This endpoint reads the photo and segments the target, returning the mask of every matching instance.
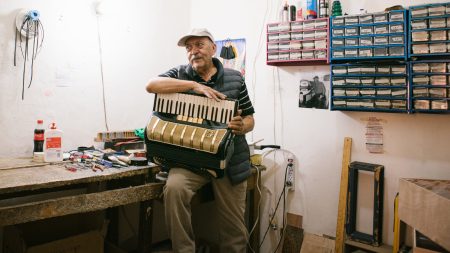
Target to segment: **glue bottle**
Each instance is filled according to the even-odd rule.
[[[54,162],[63,161],[62,141],[63,131],[57,128],[55,123],[51,123],[49,130],[45,131],[44,150],[44,161],[47,162]]]

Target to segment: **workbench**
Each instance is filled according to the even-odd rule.
[[[118,243],[119,236],[118,223],[118,211],[117,207],[133,203],[139,203],[139,213],[138,252],[151,252],[152,224],[153,215],[152,210],[153,200],[161,198],[163,183],[155,182],[155,174],[160,168],[156,166],[133,166],[121,168],[110,168],[103,171],[86,169],[73,172],[65,169],[64,163],[33,163],[30,158],[18,158],[8,159],[2,158],[0,162],[0,227],[18,224],[79,213],[84,213],[108,209],[108,216],[110,220],[107,239],[113,243]],[[248,180],[249,216],[249,227],[251,228],[259,215],[258,205],[260,201],[260,194],[256,187],[261,185],[260,174],[264,167],[260,165],[258,170],[254,169],[252,175]],[[259,242],[259,225],[258,223],[249,241],[253,249],[257,249]],[[58,197],[42,197],[63,192],[64,194]]]

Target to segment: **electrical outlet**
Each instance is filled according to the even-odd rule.
[[[276,216],[275,218],[274,214],[269,214],[269,223],[272,230],[277,230],[278,228],[278,227],[276,220]]]
[[[295,170],[292,157],[291,159],[290,157],[288,160],[286,180],[285,185],[289,190],[294,191],[295,189]]]

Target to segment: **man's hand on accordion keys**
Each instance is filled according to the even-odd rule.
[[[225,99],[226,99],[226,95],[212,88],[207,86],[193,81],[194,85],[193,91],[198,94],[202,94],[209,98],[219,101]]]

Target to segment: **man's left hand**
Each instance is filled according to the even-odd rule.
[[[242,115],[241,117],[242,110],[238,110],[237,115],[238,116],[233,117],[229,123],[228,124],[228,128],[231,129],[234,134],[239,135],[243,135],[246,133],[245,126],[243,119]]]

